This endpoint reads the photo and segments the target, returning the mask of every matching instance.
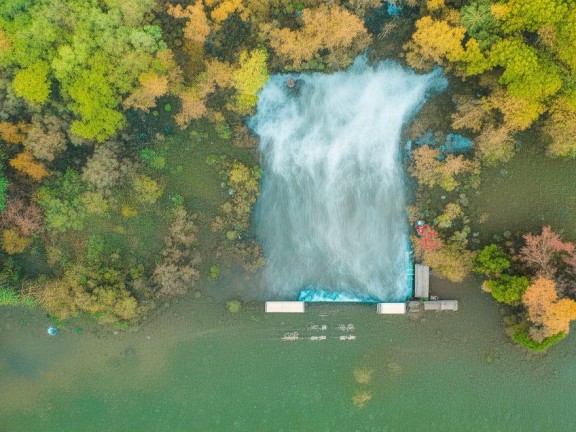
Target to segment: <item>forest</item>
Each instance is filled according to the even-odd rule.
[[[3,0],[0,5],[0,305],[40,306],[59,322],[88,314],[102,323],[122,327],[146,315],[159,300],[187,293],[199,278],[217,279],[222,261],[234,260],[253,273],[265,262],[250,226],[252,210],[258,196],[261,176],[256,138],[246,126],[246,118],[255,112],[259,91],[272,73],[329,72],[347,68],[359,54],[366,53],[372,62],[390,58],[423,73],[440,66],[451,82],[447,96],[427,105],[405,134],[414,144],[407,170],[414,184],[414,198],[408,210],[409,222],[428,221],[423,235],[411,235],[415,257],[452,282],[461,282],[471,275],[484,280],[482,288],[506,307],[505,325],[513,340],[533,350],[544,349],[567,334],[576,311],[576,238],[564,238],[560,227],[542,226],[539,232],[508,232],[497,242],[474,235],[482,221],[469,207],[470,197],[481,188],[483,171],[504,165],[523,150],[519,143],[526,132],[535,136],[549,158],[576,158],[576,2],[572,0],[395,0],[195,0]],[[472,152],[448,153],[442,144],[453,130],[473,140]]]

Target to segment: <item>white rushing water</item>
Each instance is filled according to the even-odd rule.
[[[250,125],[259,136],[263,170],[262,189],[256,211],[256,226],[267,262],[264,271],[265,282],[270,291],[269,298],[295,298],[301,288],[314,287],[388,301],[402,301],[410,294],[406,279],[408,263],[408,230],[405,212],[405,182],[400,155],[400,137],[403,124],[422,106],[431,90],[442,90],[446,84],[439,71],[426,75],[417,75],[390,62],[369,66],[364,58],[359,58],[349,70],[330,74],[313,73],[296,76],[296,87],[290,89],[285,82],[293,76],[275,74],[261,91],[256,115],[250,120]]]

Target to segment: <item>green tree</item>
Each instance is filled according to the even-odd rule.
[[[474,262],[473,271],[489,277],[498,277],[502,272],[510,267],[511,261],[509,255],[504,252],[497,244],[491,244],[486,246],[477,254]]]
[[[47,63],[43,62],[36,62],[30,66],[17,72],[12,83],[15,95],[23,98],[28,102],[34,104],[41,104],[45,103],[50,95],[50,82],[48,79],[49,67]]]
[[[79,77],[73,82],[68,91],[73,100],[69,105],[72,111],[80,115],[80,119],[72,122],[70,131],[81,137],[102,142],[111,136],[124,125],[125,120],[123,115],[115,109],[119,102],[112,86],[103,76],[104,68],[96,64],[93,69],[81,72]]]
[[[7,191],[9,183],[7,178],[5,177],[6,176],[0,175],[0,212],[2,212],[6,209]]]
[[[69,169],[65,174],[51,179],[36,191],[36,197],[40,206],[44,213],[46,223],[49,229],[62,233],[68,230],[81,230],[84,226],[84,222],[86,218],[87,214],[84,202],[82,197],[87,188],[82,182],[77,172]]]
[[[491,292],[492,296],[499,302],[511,305],[518,305],[521,301],[524,293],[530,284],[530,279],[525,276],[503,275],[499,278],[485,281],[484,286],[484,290]]]
[[[4,42],[0,57],[0,69],[10,73],[15,93],[32,103],[46,103],[50,95],[50,79],[56,80],[59,94],[53,98],[61,98],[75,118],[71,126],[71,131],[84,139],[102,141],[114,135],[126,123],[119,103],[140,85],[139,79],[143,73],[153,70],[162,74],[169,71],[161,71],[162,60],[158,60],[157,53],[166,50],[160,27],[146,23],[145,15],[154,9],[155,0],[66,0],[39,0],[2,2],[0,6],[0,29]]]

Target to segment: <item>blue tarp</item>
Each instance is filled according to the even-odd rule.
[[[463,136],[456,134],[449,134],[446,136],[445,147],[444,153],[461,153],[466,152],[472,150],[473,144],[471,140]]]
[[[402,10],[402,8],[398,6],[394,3],[392,2],[388,2],[387,7],[387,12],[389,16],[394,17],[398,16],[401,14]]]

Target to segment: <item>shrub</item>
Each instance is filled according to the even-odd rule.
[[[136,199],[141,202],[145,204],[154,204],[163,193],[163,187],[155,180],[145,175],[137,175],[132,178],[132,183],[134,190],[136,193]]]
[[[368,384],[371,382],[373,373],[374,372],[372,369],[360,368],[356,368],[358,369],[354,369],[353,373],[355,380],[358,384]]]
[[[2,245],[5,251],[9,254],[13,254],[22,253],[29,246],[32,241],[32,239],[21,236],[17,230],[13,229],[5,229],[2,234]]]
[[[179,207],[173,210],[174,218],[172,225],[170,227],[168,236],[165,239],[165,247],[162,253],[163,258],[157,265],[154,271],[153,278],[159,289],[159,294],[167,296],[173,295],[184,294],[196,281],[199,277],[199,273],[195,266],[200,262],[199,256],[190,247],[196,242],[198,229],[194,222],[194,217],[189,215],[183,208]]]
[[[472,264],[474,259],[474,253],[465,249],[461,243],[454,243],[446,245],[434,250],[424,251],[424,263],[429,266],[452,282],[462,282],[469,273],[472,268]]]
[[[239,300],[231,300],[227,302],[226,301],[226,306],[229,312],[233,314],[234,314],[238,313],[241,309],[242,304],[241,303]]]
[[[361,390],[356,392],[352,398],[352,400],[353,404],[359,408],[363,408],[367,402],[369,402],[372,398],[372,394],[370,391],[366,390]]]
[[[98,317],[100,322],[114,322],[118,320],[128,320],[136,317],[137,303],[125,286],[125,282],[130,271],[116,267],[117,260],[112,256],[107,260],[100,260],[92,266],[86,266],[78,264],[67,267],[62,276],[51,280],[41,286],[36,287],[35,294],[40,303],[51,315],[61,320],[76,316],[83,312]]]
[[[132,207],[128,205],[122,205],[121,210],[121,215],[125,218],[130,218],[138,216],[138,211]]]
[[[85,186],[80,180],[80,176],[75,171],[68,169],[65,174],[52,180],[37,190],[36,197],[40,206],[44,212],[46,222],[49,229],[62,233],[68,230],[82,230],[87,213],[83,199],[83,194],[86,190]]]
[[[249,167],[239,162],[223,163],[223,167],[228,170],[227,181],[233,192],[232,198],[221,206],[222,215],[213,221],[212,227],[214,231],[222,231],[226,230],[226,237],[230,240],[235,240],[249,228],[250,220],[252,212],[252,208],[256,201],[259,193],[259,187],[260,171],[258,167]]]
[[[220,274],[219,267],[216,265],[212,265],[210,268],[209,280],[213,281],[217,279],[218,278]]]
[[[152,149],[142,149],[140,152],[140,156],[145,163],[151,168],[157,170],[161,170],[165,168],[166,164],[166,158],[158,152]]]
[[[564,339],[566,336],[564,332],[560,332],[556,334],[543,339],[542,342],[537,342],[532,339],[529,334],[528,330],[524,328],[516,330],[511,336],[514,341],[528,349],[537,352],[547,350],[551,346],[560,341]]]
[[[18,305],[20,300],[18,295],[12,288],[4,287],[0,287],[0,305],[7,306],[13,306]]]

